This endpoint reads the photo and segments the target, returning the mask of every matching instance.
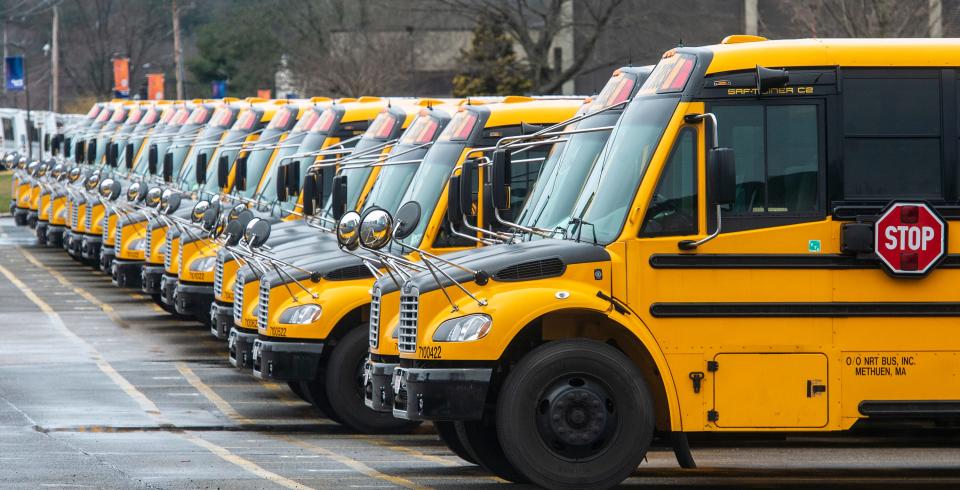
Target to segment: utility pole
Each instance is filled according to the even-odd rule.
[[[177,0],[172,0],[172,19],[174,43],[174,57],[176,76],[176,96],[178,100],[183,100],[185,96],[184,93],[183,78],[182,49],[180,35],[180,31],[179,12],[177,4]]]
[[[758,21],[759,17],[758,12],[758,0],[744,0],[744,34],[753,35],[758,35]]]
[[[52,26],[51,53],[51,88],[52,94],[51,111],[55,113],[59,112],[59,43],[58,39],[59,23],[59,8],[58,4],[54,4],[52,8],[53,22]]]
[[[928,15],[929,37],[943,37],[942,0],[928,0]]]

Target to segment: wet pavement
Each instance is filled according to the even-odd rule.
[[[229,366],[224,343],[213,338],[200,323],[173,319],[144,295],[114,287],[108,277],[70,258],[63,250],[37,247],[29,229],[15,227],[11,218],[0,218],[0,488],[396,488],[486,488],[505,484],[452,455],[427,426],[407,436],[369,436],[353,434],[330,421],[283,385],[259,381]],[[819,486],[960,486],[960,431],[943,429],[916,433],[837,437],[805,435],[774,439],[694,440],[693,452],[700,469],[680,470],[671,451],[656,448],[626,485],[681,486]]]

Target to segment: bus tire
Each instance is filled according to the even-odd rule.
[[[363,433],[408,433],[422,423],[418,421],[412,422],[396,418],[389,412],[377,412],[366,407],[362,381],[364,367],[368,356],[369,333],[363,324],[352,329],[342,337],[334,347],[326,365],[326,373],[325,380],[327,399],[334,413],[342,420],[344,425]]]
[[[492,417],[484,417],[485,420],[475,421],[458,421],[454,423],[458,435],[466,451],[483,469],[500,478],[515,483],[529,483],[530,481],[505,455],[498,436],[498,432]]]
[[[298,382],[304,399],[316,408],[320,410],[325,417],[338,424],[343,425],[345,424],[333,410],[327,398],[326,391],[325,379],[323,377],[310,381],[302,381]]]
[[[509,374],[499,395],[497,412],[498,432],[506,456],[535,484],[548,488],[608,488],[619,484],[640,466],[651,444],[655,421],[652,397],[641,373],[627,356],[608,344],[586,339],[571,339],[550,342],[535,349],[524,357]]]
[[[289,381],[287,384],[291,391],[295,394],[301,399],[309,402],[306,397],[300,382],[298,381]]]
[[[469,463],[476,465],[477,463],[470,455],[466,449],[458,434],[454,423],[447,421],[434,421],[433,423],[440,440],[459,458]]]

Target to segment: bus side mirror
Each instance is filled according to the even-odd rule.
[[[275,188],[278,201],[286,201],[288,197],[288,167],[285,165],[279,165],[276,170],[275,180]]]
[[[450,225],[451,229],[455,229],[457,224],[461,223],[462,217],[462,210],[460,206],[460,188],[461,176],[455,175],[450,177],[448,184],[447,203],[447,219]]]
[[[301,196],[302,198],[302,208],[304,216],[311,216],[315,213],[316,205],[318,201],[319,193],[318,182],[321,182],[322,177],[318,177],[316,174],[307,174],[303,180]]]
[[[118,143],[109,143],[106,148],[106,153],[105,157],[107,165],[114,168],[117,166],[118,148]]]
[[[471,217],[476,216],[477,212],[473,197],[473,188],[474,176],[477,171],[477,161],[474,159],[464,160],[464,162],[461,167],[459,190],[460,210],[462,215]]]
[[[94,139],[89,142],[86,151],[87,163],[91,165],[95,163],[95,160],[97,152],[97,141]]]
[[[85,160],[84,149],[85,151],[85,146],[83,141],[77,141],[74,146],[74,161],[77,163],[81,163]]]
[[[300,161],[294,161],[286,166],[286,195],[297,195],[300,191],[299,187],[301,182],[300,175]]]
[[[505,149],[499,149],[494,152],[492,156],[491,173],[491,197],[494,208],[501,210],[506,210],[510,208],[510,189],[509,184],[511,180],[511,155],[509,150]]]
[[[51,138],[49,134],[44,134],[44,141],[43,143],[44,151],[49,152],[51,151]]]
[[[786,86],[789,81],[789,72],[784,69],[771,69],[756,65],[757,83],[757,88],[759,95],[770,88]]]
[[[125,159],[125,165],[128,170],[134,168],[134,147],[132,143],[128,143],[125,148],[124,161]]]
[[[221,154],[218,159],[217,176],[217,182],[219,187],[223,188],[227,187],[229,180],[229,160],[226,154]]]
[[[155,145],[151,145],[148,151],[148,171],[151,175],[155,175],[157,173],[158,155],[158,147]]]
[[[736,197],[736,175],[734,151],[732,148],[714,148],[709,150],[708,155],[710,166],[713,170],[713,199],[716,205],[723,205],[734,204]]]
[[[197,155],[196,159],[195,170],[195,179],[197,184],[202,185],[206,183],[206,176],[207,170],[208,156],[205,151],[200,151]]]
[[[247,186],[247,161],[249,154],[248,153],[238,156],[235,165],[235,177],[234,188],[240,191],[245,191]]]
[[[162,177],[165,182],[171,182],[173,175],[173,155],[170,151],[164,154],[162,173]]]
[[[334,177],[332,185],[332,215],[335,220],[339,220],[347,211],[347,192],[348,188],[346,175],[341,174]]]

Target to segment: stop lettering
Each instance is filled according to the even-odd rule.
[[[934,209],[922,202],[894,202],[882,213],[875,225],[875,251],[887,270],[896,275],[906,275],[915,276],[927,274],[946,254],[947,224]]]

